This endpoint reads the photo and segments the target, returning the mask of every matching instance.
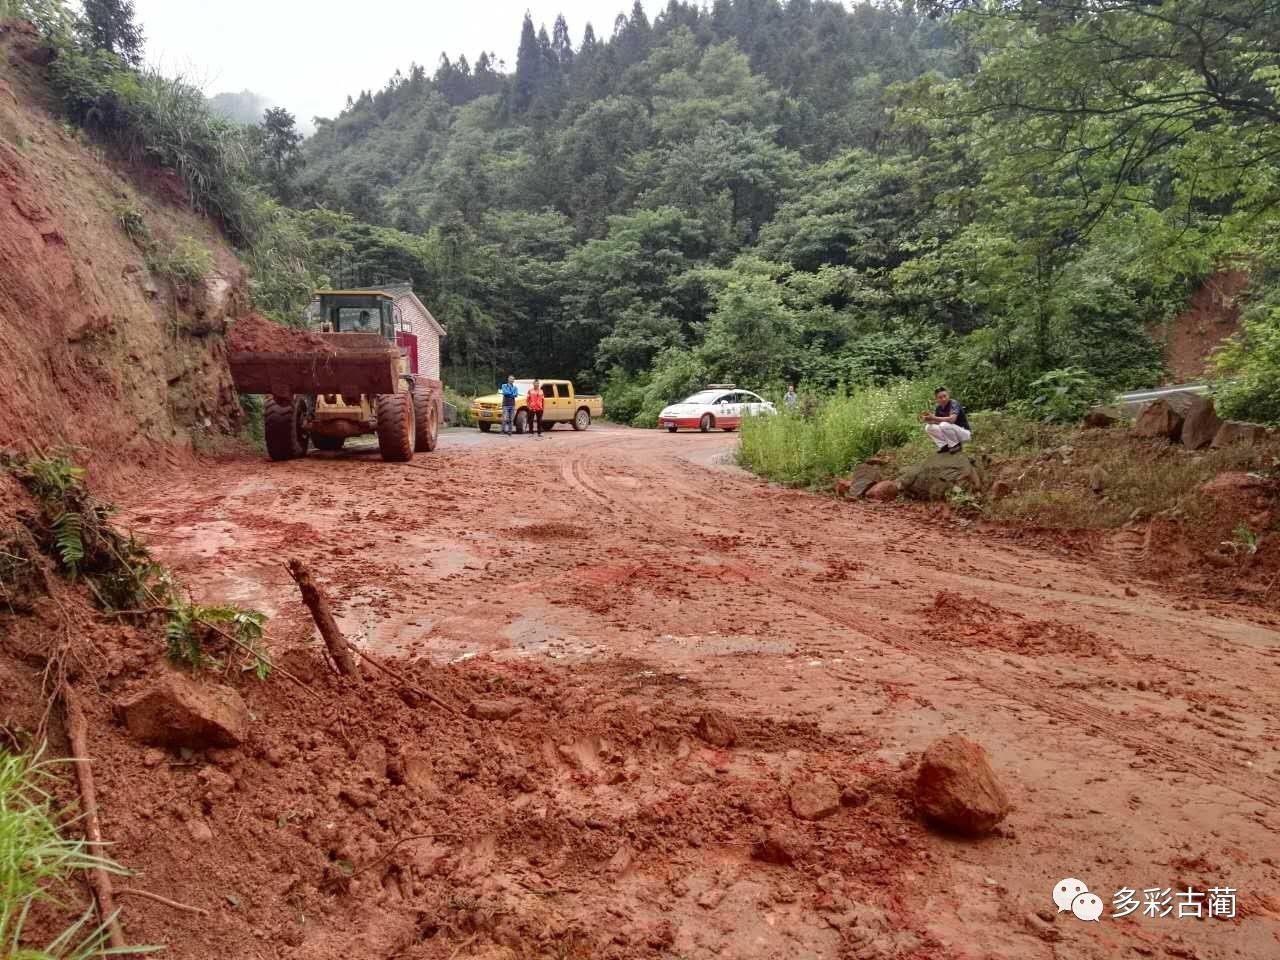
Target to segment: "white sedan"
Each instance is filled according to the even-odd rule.
[[[713,429],[732,431],[739,426],[743,417],[777,412],[773,404],[749,391],[732,388],[719,388],[701,391],[676,404],[664,408],[659,415],[659,426],[673,433],[682,428],[696,428],[705,433]]]

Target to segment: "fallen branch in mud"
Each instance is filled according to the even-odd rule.
[[[392,678],[396,683],[453,714],[459,714],[458,709],[436,695],[413,683],[365,652],[345,638],[337,627],[324,595],[301,560],[295,558],[288,560],[287,567],[302,593],[304,603],[311,612],[328,650],[340,673],[362,680],[357,666],[351,656],[352,652],[377,670]]]
[[[95,787],[88,752],[88,723],[77,695],[71,684],[64,680],[60,687],[60,694],[66,712],[68,736],[71,744],[72,758],[78,783],[86,837],[90,851],[95,856],[100,856],[104,845],[98,813]],[[113,950],[124,950],[126,943],[118,919],[110,876],[102,866],[94,866],[88,870],[89,881],[98,906],[100,920],[107,929],[108,942]]]
[[[329,653],[340,673],[358,681],[362,679],[358,666],[351,656],[352,647],[341,633],[332,615],[326,598],[315,583],[306,567],[300,559],[292,558],[286,564],[288,571],[299,587],[304,604],[308,607],[325,643]]]
[[[153,901],[180,911],[188,912],[204,916],[209,916],[209,910],[172,900],[146,890],[123,887],[116,892],[121,896],[136,896]]]
[[[459,713],[457,709],[436,695],[407,680],[362,650],[348,643],[348,647],[368,663],[380,671],[386,674],[403,687],[423,697],[455,715]]]

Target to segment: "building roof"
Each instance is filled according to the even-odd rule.
[[[417,297],[410,284],[384,284],[380,289],[385,291],[392,296],[402,311],[410,311],[425,319],[430,327],[441,337],[446,336],[446,330],[434,317],[428,309]]]

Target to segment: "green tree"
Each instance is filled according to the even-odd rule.
[[[117,55],[127,64],[134,67],[141,66],[144,44],[144,33],[136,22],[133,0],[82,0],[83,15],[78,29],[86,45],[93,49],[105,50]]]

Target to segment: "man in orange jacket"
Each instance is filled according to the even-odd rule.
[[[538,439],[542,439],[542,423],[544,408],[544,394],[540,387],[540,382],[535,379],[527,395],[526,401],[528,413],[530,434],[534,435],[534,428],[536,423],[536,435]]]

